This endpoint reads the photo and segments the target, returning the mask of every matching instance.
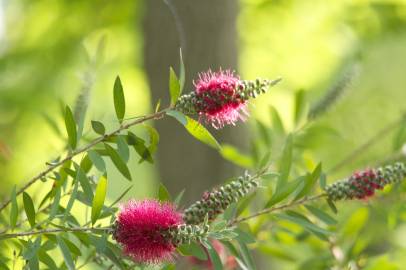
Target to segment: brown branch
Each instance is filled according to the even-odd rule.
[[[16,194],[17,196],[23,192],[40,179],[46,176],[46,175],[73,158],[78,155],[88,150],[99,143],[104,141],[108,138],[118,134],[122,131],[127,129],[133,126],[144,122],[148,120],[157,119],[162,118],[165,114],[167,110],[163,110],[155,113],[138,118],[134,120],[121,125],[120,127],[113,131],[97,138],[81,148],[74,150],[63,159],[51,165],[45,170],[41,172],[37,175],[30,179],[24,186],[20,188]],[[5,208],[6,208],[11,201],[9,197],[0,207],[0,212]]]

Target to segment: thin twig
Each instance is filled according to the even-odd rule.
[[[363,153],[369,148],[379,141],[385,136],[398,127],[404,122],[406,122],[406,113],[405,113],[397,120],[389,124],[380,130],[373,136],[363,144],[357,148],[342,160],[334,166],[328,171],[329,174],[333,173],[337,171],[349,163],[354,161],[359,155]]]
[[[63,159],[53,164],[43,171],[29,180],[24,186],[20,188],[16,194],[17,196],[23,192],[27,189],[33,184],[40,179],[44,177],[55,169],[64,164],[65,162],[70,160],[76,156],[88,150],[94,146],[110,137],[118,134],[122,131],[127,129],[133,126],[144,122],[148,120],[159,119],[163,117],[167,110],[163,110],[143,117],[127,123],[121,125],[120,127],[113,131],[97,138],[81,148],[74,150]],[[11,201],[11,199],[7,199],[0,207],[0,213]]]
[[[3,239],[22,237],[40,234],[54,233],[63,232],[83,232],[87,231],[98,232],[106,232],[112,229],[110,228],[112,227],[95,228],[83,227],[77,227],[73,228],[65,227],[66,228],[47,229],[35,231],[31,231],[15,233],[5,234],[0,234],[0,240],[5,240]]]
[[[234,225],[262,215],[268,214],[272,212],[279,211],[294,207],[312,201],[317,200],[326,196],[326,194],[321,194],[319,195],[312,196],[310,197],[306,197],[300,200],[296,201],[289,202],[289,203],[278,206],[267,208],[250,215],[246,217],[241,218],[237,218],[229,222],[230,225]]]

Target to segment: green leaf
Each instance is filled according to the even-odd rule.
[[[231,145],[227,144],[223,144],[220,153],[224,159],[228,160],[237,165],[244,168],[250,169],[252,168],[254,163],[251,157],[242,153],[235,147]]]
[[[10,224],[11,228],[14,228],[16,226],[18,215],[18,206],[16,196],[16,185],[14,185],[11,195],[11,203],[10,220]]]
[[[37,254],[35,254],[31,259],[30,258],[28,262],[29,268],[31,270],[39,270],[39,263]]]
[[[256,242],[255,236],[250,232],[245,231],[239,228],[236,228],[235,231],[238,234],[237,239],[237,240],[242,242],[246,244],[251,244]],[[246,228],[246,230],[249,230],[249,228]]]
[[[51,256],[48,255],[45,251],[41,250],[38,252],[38,256],[39,260],[47,266],[48,266],[49,269],[58,269],[58,268]]]
[[[66,106],[65,113],[65,125],[68,136],[68,138],[69,144],[72,149],[75,149],[77,144],[77,129],[73,114],[69,106]]]
[[[252,257],[252,255],[247,246],[245,243],[237,239],[238,244],[239,244],[242,257],[244,261],[248,268],[248,269],[252,270],[256,270],[256,266]]]
[[[316,183],[317,181],[320,177],[322,171],[322,167],[320,162],[318,165],[312,173],[313,174],[310,174],[306,175],[305,182],[302,190],[296,195],[295,200],[297,200],[303,197],[304,196],[309,194]]]
[[[130,172],[127,166],[120,156],[116,150],[109,145],[105,143],[104,145],[107,152],[110,158],[115,166],[120,172],[124,177],[130,181],[132,180]]]
[[[99,155],[97,151],[93,150],[90,150],[87,152],[90,159],[96,168],[101,172],[106,172],[106,168],[105,163],[101,156]]]
[[[176,103],[179,97],[181,92],[180,83],[175,72],[174,71],[172,67],[170,67],[169,86],[171,101],[171,106],[174,106]]]
[[[84,172],[81,168],[81,167],[74,163],[74,165],[76,172],[76,176],[80,183],[85,195],[89,201],[92,201],[93,199],[93,191],[90,183],[88,178]]]
[[[80,166],[85,173],[88,173],[91,169],[93,164],[92,163],[88,155],[86,154],[85,154],[81,161]]]
[[[133,146],[136,151],[141,158],[139,162],[141,163],[142,162],[145,160],[152,164],[153,163],[153,159],[151,154],[149,150],[145,145],[145,141],[141,138],[137,136],[133,133],[132,132],[128,132],[128,144]]]
[[[210,258],[213,265],[213,269],[216,270],[222,270],[223,268],[223,266],[220,258],[217,252],[211,243],[207,240],[201,243],[205,246]]]
[[[293,148],[293,139],[291,133],[286,139],[285,144],[280,162],[280,176],[278,180],[277,187],[278,188],[279,188],[285,185],[288,179],[291,167],[292,162]]]
[[[285,131],[282,120],[277,110],[272,106],[270,108],[271,112],[271,116],[272,126],[276,133],[280,134],[281,135],[285,134]]]
[[[125,99],[122,84],[119,76],[117,76],[114,85],[114,89],[113,93],[114,99],[114,105],[116,113],[116,115],[120,123],[122,123],[125,113]]]
[[[172,116],[176,119],[182,124],[183,124],[187,131],[193,136],[200,141],[218,150],[222,150],[220,145],[207,129],[198,122],[193,119],[178,112],[180,114],[175,114],[175,117],[172,112],[171,114],[167,112],[168,115]],[[184,119],[186,119],[186,123],[185,125]]]
[[[66,221],[67,218],[69,213],[72,208],[77,196],[78,191],[79,181],[78,176],[76,176],[76,178],[74,182],[74,186],[70,197],[66,207],[63,220]]]
[[[294,181],[286,183],[285,185],[279,188],[277,188],[275,192],[271,198],[267,203],[265,207],[266,208],[270,207],[275,204],[283,200],[291,194],[293,193],[303,180],[301,177]]]
[[[333,213],[337,214],[338,212],[337,207],[336,207],[334,202],[332,200],[328,199],[326,200],[328,204],[328,205],[333,212]]]
[[[101,176],[97,185],[94,198],[93,200],[91,214],[91,220],[93,225],[94,225],[100,215],[101,211],[103,207],[106,195],[107,187],[107,180],[105,176]]]
[[[174,118],[179,121],[182,125],[186,126],[187,125],[187,121],[186,116],[182,113],[178,111],[174,110],[168,110],[167,109],[166,114]]]
[[[100,135],[104,135],[106,130],[104,125],[102,125],[104,124],[98,121],[92,120],[91,123],[91,125],[93,129],[96,133]]]
[[[325,236],[329,235],[332,233],[331,232],[317,226],[311,222],[304,216],[296,212],[289,210],[285,212],[287,213],[281,214],[277,214],[276,216],[280,218],[288,220],[299,225],[305,229],[313,233],[318,237],[322,236],[322,240],[325,240]]]
[[[184,87],[185,81],[185,68],[183,58],[182,51],[180,48],[180,76],[179,80],[180,84],[180,93],[182,92]]]
[[[28,193],[24,192],[23,193],[23,202],[27,218],[32,228],[33,227],[35,226],[35,210],[34,205],[32,199]]]
[[[116,139],[117,148],[118,152],[120,155],[122,159],[125,163],[127,163],[129,159],[129,149],[126,141],[123,136],[117,136]]]
[[[59,207],[60,200],[61,196],[61,187],[57,187],[54,199],[52,203],[50,213],[48,219],[51,220],[54,218],[58,211]]]
[[[204,249],[203,248],[200,244],[193,242],[192,243],[179,246],[178,248],[178,252],[185,256],[193,256],[201,260],[206,260],[208,259]]]
[[[164,183],[160,183],[158,193],[158,199],[161,201],[171,201],[171,197],[170,194],[167,189],[163,184]]]
[[[328,214],[322,210],[317,208],[310,205],[305,205],[306,208],[315,216],[323,222],[328,225],[336,225],[337,223],[337,221],[332,217]]]
[[[155,128],[149,125],[144,124],[144,125],[147,129],[149,134],[150,140],[150,144],[148,147],[149,152],[152,154],[156,151],[158,143],[159,143],[159,138],[160,140],[159,134]]]
[[[57,242],[61,251],[66,265],[69,270],[75,270],[75,265],[72,258],[70,251],[68,247],[62,238],[58,235],[56,236]]]
[[[294,116],[295,120],[295,124],[298,125],[306,114],[305,115],[306,107],[306,93],[304,90],[300,90],[295,93],[295,112]]]

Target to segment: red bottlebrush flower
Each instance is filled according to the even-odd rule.
[[[130,201],[122,206],[117,218],[114,234],[116,241],[122,245],[125,254],[133,258],[136,262],[148,264],[157,264],[164,261],[170,261],[176,248],[172,241],[164,236],[164,232],[182,223],[182,215],[176,211],[174,205],[167,203],[162,203],[152,199],[140,201]]]
[[[217,129],[225,126],[223,125],[230,124],[234,125],[239,120],[245,120],[248,115],[246,104],[246,100],[242,98],[238,90],[240,83],[240,78],[234,75],[230,70],[214,72],[210,70],[208,72],[200,73],[197,82],[194,82],[196,95],[198,99],[196,106],[196,110],[200,117]]]

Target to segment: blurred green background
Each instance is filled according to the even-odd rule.
[[[320,161],[327,172],[356,148],[364,143],[381,129],[400,117],[406,110],[406,0],[355,0],[325,1],[321,0],[291,1],[287,0],[195,1],[175,1],[169,6],[160,1],[124,1],[0,0],[0,162],[1,196],[9,194],[13,184],[19,185],[38,172],[63,150],[65,134],[60,104],[74,105],[79,93],[88,93],[90,102],[86,120],[102,120],[110,129],[115,126],[111,86],[119,73],[125,89],[128,116],[141,115],[153,110],[158,96],[168,89],[154,89],[154,70],[163,70],[160,80],[167,82],[168,65],[178,66],[178,46],[185,46],[185,59],[189,90],[199,68],[218,67],[237,69],[242,78],[251,79],[258,77],[270,78],[283,77],[283,82],[269,93],[257,99],[250,108],[252,115],[247,130],[216,131],[222,142],[240,146],[243,152],[249,153],[251,141],[258,137],[256,120],[272,130],[276,128],[269,109],[271,105],[280,113],[285,131],[294,131],[294,108],[295,93],[304,89],[310,107],[351,70],[355,70],[352,82],[339,101],[317,119],[314,133],[307,134],[303,154],[299,159],[313,164]],[[406,220],[404,195],[381,201],[341,205],[340,224],[349,241],[344,242],[361,262],[348,269],[406,269],[406,226],[400,223]],[[130,163],[135,185],[128,196],[139,198],[155,195],[156,183],[166,177],[170,179],[188,179],[189,199],[196,198],[200,192],[222,179],[190,181],[190,175],[182,174],[182,159],[169,177],[163,165],[176,160],[176,149],[167,150],[178,138],[161,132],[163,154],[159,155],[158,166],[137,163],[134,156]],[[401,156],[404,135],[395,128],[353,160],[328,174],[329,181],[347,175],[357,168],[379,164],[389,158]],[[316,256],[319,252],[316,243],[310,251],[297,242],[292,250],[293,241],[286,236],[286,249],[277,256],[273,244],[266,244],[260,248],[267,256],[268,263],[279,269],[293,269],[306,260],[310,253]],[[183,157],[202,169],[199,177],[212,179],[214,169],[206,156],[187,152],[177,146]],[[128,184],[118,172],[109,177],[115,179],[108,192],[110,198],[116,198]],[[224,160],[225,174],[215,174],[215,178],[234,175],[237,169]],[[228,59],[199,67],[199,63],[222,59],[228,54]],[[179,181],[168,187],[173,192],[181,191]],[[174,27],[168,35],[165,20],[170,20]],[[166,52],[171,58],[162,57],[162,62],[153,58]],[[195,14],[195,21],[183,15],[188,13]],[[299,259],[292,261],[286,252]],[[211,155],[220,156],[215,151],[209,150]],[[208,36],[203,40],[195,40],[200,36]],[[214,31],[216,23],[221,32]],[[37,184],[32,191],[43,187]],[[179,129],[173,121],[169,124]],[[88,125],[84,132],[91,131]]]

